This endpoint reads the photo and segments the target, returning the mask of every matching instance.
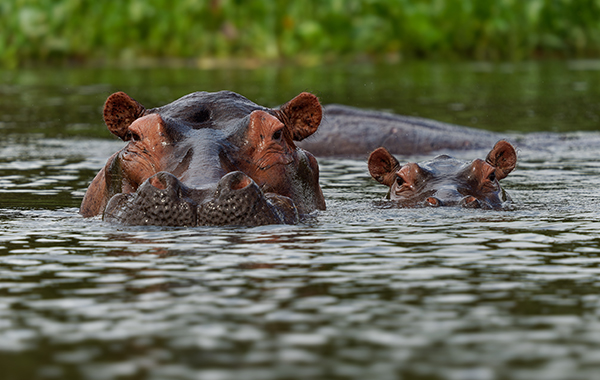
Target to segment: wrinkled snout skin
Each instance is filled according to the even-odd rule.
[[[368,165],[371,176],[379,182],[389,187],[389,199],[395,201],[402,207],[426,207],[457,206],[469,208],[502,209],[510,199],[500,185],[499,181],[507,176],[516,166],[517,158],[515,148],[509,143],[501,139],[489,153],[485,160],[477,159],[471,162],[464,162],[445,155],[438,156],[432,160],[420,163],[409,163],[402,165],[384,148],[379,148],[372,152],[369,158]]]
[[[116,223],[135,225],[178,226],[211,226],[238,225],[253,226],[269,224],[296,224],[299,220],[297,209],[290,198],[270,193],[264,194],[250,177],[240,171],[228,173],[218,183],[215,191],[203,191],[189,188],[170,173],[161,172],[149,178],[133,193],[121,193],[111,198],[104,212],[104,220]]]
[[[320,123],[322,113],[320,104],[313,94],[303,93],[277,109],[264,108],[235,93],[222,91],[215,93],[195,92],[165,106],[148,110],[124,93],[115,93],[108,98],[104,108],[104,119],[110,131],[128,143],[123,149],[113,155],[91,183],[82,202],[80,213],[86,217],[102,215],[105,221],[133,225],[152,225],[175,226],[293,224],[298,223],[300,215],[326,208],[319,182],[319,169],[316,159],[309,153],[295,146],[294,141],[299,141],[315,132]]]

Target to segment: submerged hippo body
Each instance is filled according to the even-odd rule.
[[[353,157],[364,157],[377,148],[384,145],[390,152],[404,155],[421,154],[443,150],[454,150],[477,149],[489,147],[500,139],[499,135],[491,132],[439,122],[434,120],[366,110],[340,105],[326,105],[324,109],[323,121],[317,133],[299,144],[302,148],[306,149],[316,156]]]
[[[471,162],[464,162],[445,155],[441,155],[432,160],[421,163],[409,163],[402,165],[384,148],[379,148],[372,152],[368,160],[368,165],[371,176],[379,182],[390,188],[388,195],[390,199],[397,202],[402,207],[437,206],[459,206],[475,208],[502,209],[505,202],[509,199],[498,182],[507,176],[516,166],[517,158],[515,150],[511,144],[503,140],[497,143],[487,156],[485,160],[477,159]]]
[[[128,143],[123,149],[113,155],[91,183],[82,202],[80,213],[85,217],[101,215],[108,221],[137,225],[195,226],[200,225],[257,225],[278,223],[297,224],[299,215],[326,208],[319,182],[318,164],[311,154],[297,147],[294,142],[302,140],[316,131],[322,116],[321,106],[314,94],[302,93],[278,109],[263,108],[236,93],[222,91],[217,93],[195,92],[162,107],[147,109],[123,92],[115,93],[108,98],[104,107],[104,118],[109,131]]]

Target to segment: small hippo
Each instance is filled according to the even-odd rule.
[[[374,179],[390,188],[388,198],[399,203],[403,207],[438,206],[459,206],[471,208],[502,209],[503,203],[510,199],[498,183],[516,167],[517,157],[514,147],[504,139],[497,142],[487,156],[485,160],[477,159],[471,162],[464,162],[445,155],[438,156],[432,160],[421,163],[409,163],[402,165],[382,146],[371,153],[368,160],[368,167],[371,175]]]
[[[199,92],[190,94],[162,107],[147,109],[122,91],[108,97],[104,107],[104,121],[111,132],[128,144],[108,159],[107,163],[92,181],[81,204],[80,213],[86,217],[101,215],[108,221],[134,225],[193,226],[204,225],[234,225],[293,224],[299,222],[299,215],[326,208],[319,182],[319,168],[316,160],[309,152],[296,147],[295,143],[314,133],[320,124],[322,113],[321,105],[315,95],[302,93],[277,109],[264,108],[233,92],[223,91],[215,93]]]

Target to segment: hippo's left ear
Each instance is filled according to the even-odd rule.
[[[300,141],[314,133],[319,126],[322,118],[322,107],[317,97],[311,93],[303,92],[285,104],[281,106],[278,112],[283,114],[282,122],[289,127],[294,141]]]
[[[499,140],[488,154],[485,161],[496,168],[495,173],[497,179],[500,180],[506,177],[516,167],[517,159],[517,155],[513,146],[508,142],[504,140]]]
[[[104,120],[110,132],[125,141],[129,140],[128,128],[135,120],[144,115],[146,108],[124,92],[118,92],[109,96],[105,103],[103,112]]]
[[[368,166],[370,174],[374,179],[383,184],[390,187],[394,182],[396,177],[396,173],[400,168],[401,166],[397,159],[384,147],[380,147],[371,153],[368,159]]]

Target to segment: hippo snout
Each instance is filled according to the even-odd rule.
[[[426,204],[433,207],[452,206],[462,204],[463,195],[453,186],[445,186],[438,189],[433,195],[426,198]]]
[[[137,225],[187,226],[222,225],[237,225],[292,224],[298,223],[299,219],[296,206],[291,199],[277,194],[264,193],[251,178],[242,172],[237,171],[226,174],[215,186],[204,189],[193,189],[188,187],[171,174],[166,172],[160,172],[149,178],[133,193],[120,193],[111,198],[104,212],[104,220],[117,223]]]
[[[164,172],[159,172],[142,183],[135,193],[120,193],[111,198],[106,207],[103,217],[105,221],[136,225],[192,226],[196,224],[196,209],[193,202],[187,198],[190,191],[172,174]]]
[[[237,171],[226,174],[218,183],[214,195],[210,200],[199,205],[197,211],[197,225],[260,225],[278,223],[294,224],[298,222],[298,213],[293,201],[287,197],[271,194],[265,195],[255,182],[243,172]]]
[[[466,208],[482,208],[482,202],[475,197],[471,195],[463,195],[455,189],[443,188],[436,192],[434,196],[431,196],[426,199],[426,205],[433,207],[450,206],[460,206]]]

